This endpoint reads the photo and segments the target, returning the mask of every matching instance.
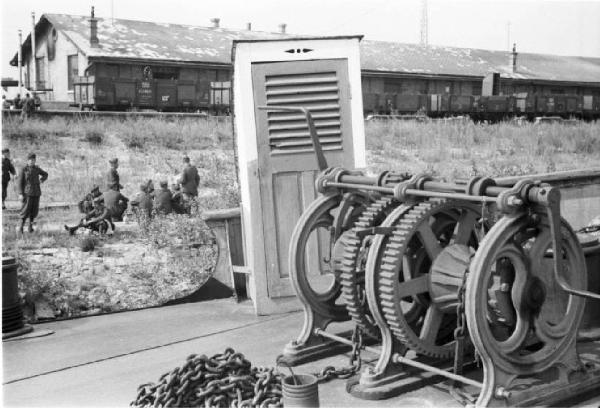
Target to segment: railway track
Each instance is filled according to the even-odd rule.
[[[49,119],[54,117],[75,118],[94,118],[98,117],[127,119],[134,118],[151,118],[174,119],[192,119],[209,120],[219,122],[226,122],[230,120],[231,116],[220,116],[208,115],[204,113],[168,112],[146,111],[130,111],[126,112],[116,111],[90,111],[68,110],[37,110],[32,113],[32,117],[43,119]],[[3,108],[2,113],[3,118],[14,117],[20,117],[22,110],[4,110]]]

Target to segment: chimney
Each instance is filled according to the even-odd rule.
[[[252,23],[248,22],[246,25],[246,27],[247,31],[251,31],[252,29]]]
[[[95,11],[93,5],[91,8],[91,17],[89,21],[90,23],[90,46],[94,48],[100,47],[99,46],[99,40],[97,36],[97,25],[98,21],[95,17]]]
[[[286,28],[287,24],[283,23],[278,25],[279,29],[279,32],[283,34],[287,33],[286,32]]]
[[[516,43],[514,43],[511,55],[510,54],[509,66],[512,70],[513,73],[516,73],[517,69],[517,57],[518,53],[516,51]]]
[[[219,28],[220,20],[220,18],[211,18],[210,20],[212,24],[212,28]]]

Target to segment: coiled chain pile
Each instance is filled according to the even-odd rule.
[[[235,352],[232,348],[228,348],[221,354],[217,354],[210,358],[204,355],[199,356],[194,354],[189,356],[184,365],[162,375],[157,384],[151,383],[139,385],[137,398],[129,405],[136,407],[228,407],[236,408],[251,407],[282,407],[282,391],[281,384],[282,376],[273,368],[253,367],[243,354]]]

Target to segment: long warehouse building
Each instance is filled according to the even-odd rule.
[[[207,84],[220,84],[225,89],[231,77],[231,46],[234,39],[270,39],[290,37],[285,31],[285,25],[280,25],[280,33],[253,31],[250,26],[243,30],[233,30],[220,27],[218,19],[212,19],[212,27],[205,27],[126,20],[57,14],[43,14],[35,26],[35,59],[32,54],[32,38],[31,33],[22,45],[22,65],[24,69],[24,85],[38,95],[46,107],[64,107],[75,102],[75,85],[83,76],[97,84],[107,81],[127,83],[149,77],[158,81],[178,81],[191,84],[197,89],[211,89]],[[500,94],[510,95],[523,93],[589,95],[600,96],[600,58],[509,52],[397,43],[391,42],[363,40],[361,46],[362,86],[365,100],[371,96],[385,94],[426,94],[481,95],[483,77],[492,73],[500,73]],[[192,96],[208,103],[211,96],[207,93],[196,93]],[[18,54],[9,62],[14,66],[18,66]]]

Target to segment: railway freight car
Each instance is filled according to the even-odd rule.
[[[490,95],[484,96],[476,95],[430,94],[409,95],[366,93],[364,97],[364,103],[365,115],[391,115],[422,114],[432,117],[469,116],[474,120],[486,120],[497,121],[516,116],[524,116],[531,120],[536,117],[543,116],[558,116],[564,118],[576,118],[588,120],[595,120],[600,118],[600,96],[519,94],[515,95]]]
[[[116,111],[141,110],[152,110],[168,112],[205,112],[218,115],[228,114],[231,101],[230,89],[231,85],[230,81],[199,81],[179,79],[141,79],[88,76],[79,78],[74,84],[74,99],[73,106],[82,109]]]

